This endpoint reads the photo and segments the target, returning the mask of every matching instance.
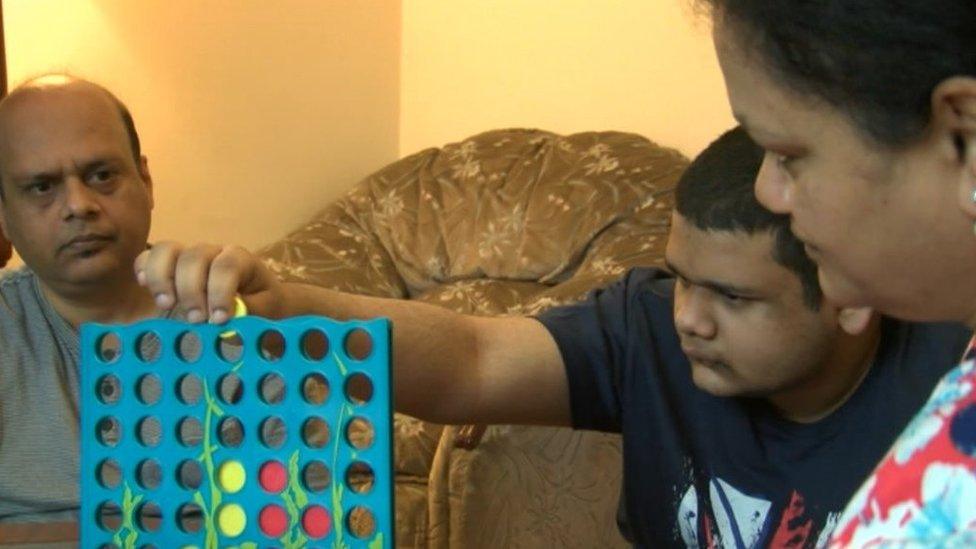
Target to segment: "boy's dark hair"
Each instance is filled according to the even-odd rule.
[[[794,272],[802,283],[804,301],[811,309],[819,310],[823,295],[818,281],[816,264],[806,255],[802,243],[790,232],[790,218],[786,215],[775,214],[760,205],[754,194],[754,184],[763,160],[764,152],[740,126],[724,134],[708,146],[690,165],[680,178],[676,188],[676,211],[697,229],[715,231],[739,231],[751,234],[770,232],[774,239],[773,257],[776,262]]]
[[[921,137],[931,118],[931,94],[939,83],[952,76],[976,76],[976,3],[972,0],[697,0],[725,22],[731,23],[742,43],[758,52],[768,68],[785,85],[803,94],[810,94],[845,112],[863,132],[877,143],[891,147],[906,145]]]

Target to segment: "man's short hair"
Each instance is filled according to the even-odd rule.
[[[699,230],[741,232],[752,234],[770,232],[774,238],[773,257],[776,262],[794,272],[802,283],[805,303],[813,310],[819,309],[823,295],[817,276],[817,266],[805,253],[803,245],[790,231],[790,216],[772,213],[760,204],[754,195],[754,185],[765,153],[741,127],[736,127],[721,136],[707,147],[691,164],[681,177],[676,188],[676,211]]]

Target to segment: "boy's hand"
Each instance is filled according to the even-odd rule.
[[[235,295],[240,295],[252,314],[269,317],[280,317],[284,293],[282,285],[257,257],[243,247],[200,244],[188,246],[176,242],[168,241],[155,244],[137,257],[134,268],[138,282],[150,291],[158,307],[165,312],[175,308],[185,312],[187,320],[194,322],[208,321],[223,324],[233,316]]]

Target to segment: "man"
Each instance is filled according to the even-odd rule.
[[[350,295],[298,285],[250,283],[241,293],[247,302],[290,314],[325,313],[338,318],[389,317],[393,321],[396,406],[401,411],[435,422],[544,424],[623,433],[625,530],[637,545],[764,546],[809,546],[826,539],[843,505],[966,342],[967,329],[949,324],[910,324],[879,318],[867,309],[840,309],[823,300],[813,265],[789,230],[788,218],[771,214],[757,204],[751,191],[763,154],[738,128],[713,143],[687,170],[677,188],[677,206],[666,254],[676,278],[652,269],[635,269],[616,285],[594,293],[586,303],[552,310],[536,318],[487,318],[460,315],[425,304]],[[167,281],[172,278],[205,280],[210,266],[228,262],[227,253],[216,248],[164,244],[140,255],[135,268],[155,296],[201,311],[227,309],[234,292],[202,285],[177,287]],[[234,261],[242,280],[268,280],[259,261],[238,255]]]
[[[0,275],[0,520],[56,520],[74,517],[78,506],[78,359],[79,355],[78,326],[85,322],[128,323],[159,313],[152,295],[139,285],[132,268],[136,256],[145,249],[153,204],[152,179],[129,110],[111,94],[95,84],[64,76],[45,76],[17,88],[0,103],[0,224],[29,268]],[[221,288],[220,263],[213,266],[214,288]],[[199,311],[188,311],[188,316],[200,320]],[[239,282],[235,277],[229,281],[235,289]],[[175,284],[189,284],[180,277]]]

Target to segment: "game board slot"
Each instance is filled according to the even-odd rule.
[[[197,418],[190,416],[185,416],[178,421],[177,426],[177,440],[183,447],[196,447],[201,443],[203,436],[203,428],[200,422]]]
[[[112,332],[108,332],[97,338],[96,351],[96,355],[101,362],[105,364],[111,364],[117,361],[120,357],[122,353],[122,346],[121,341],[118,335]]]
[[[202,344],[199,337],[195,333],[187,331],[179,335],[176,340],[176,350],[177,358],[188,364],[196,362],[200,357],[202,353]]]
[[[317,460],[312,460],[307,463],[303,469],[302,476],[302,482],[307,490],[314,493],[319,493],[323,492],[331,485],[332,477],[331,471],[324,462]]]
[[[351,446],[358,450],[364,450],[369,448],[373,445],[375,438],[375,430],[371,422],[364,417],[358,416],[351,419],[347,424],[345,433],[346,439]]]
[[[179,486],[186,490],[196,490],[200,488],[203,478],[203,472],[200,463],[194,459],[187,459],[180,462],[176,469],[176,479]]]
[[[218,354],[226,363],[235,364],[241,360],[244,349],[244,340],[237,331],[229,330],[220,334],[216,341],[216,349]]]
[[[323,417],[312,416],[304,421],[302,427],[302,437],[305,444],[310,448],[317,449],[324,448],[328,443],[331,437],[331,434],[328,422]]]
[[[229,460],[220,464],[217,471],[217,478],[220,489],[226,493],[231,494],[237,493],[245,486],[247,478],[246,470],[241,462],[236,460]]]
[[[354,461],[346,468],[345,481],[347,486],[354,492],[360,494],[368,494],[372,489],[375,483],[375,474],[372,467],[369,464],[362,461]]]
[[[158,446],[162,439],[162,427],[159,419],[153,416],[147,416],[140,419],[137,425],[137,439],[140,444],[146,447],[152,448]]]
[[[363,405],[371,401],[373,397],[374,387],[372,381],[369,376],[361,372],[356,372],[347,377],[344,387],[345,394],[348,401],[356,406]]]
[[[284,356],[286,348],[285,336],[280,332],[276,330],[266,330],[258,337],[258,348],[260,355],[266,360],[270,362],[275,362],[279,360]]]
[[[287,437],[287,430],[285,422],[279,417],[273,416],[262,421],[260,427],[260,434],[261,442],[267,447],[274,450],[280,448],[285,444]]]
[[[138,484],[145,489],[150,490],[155,490],[160,486],[162,479],[162,470],[160,464],[156,460],[149,458],[140,462],[136,469],[136,479]]]
[[[310,374],[305,377],[302,383],[302,393],[304,400],[310,404],[317,406],[322,405],[328,400],[330,393],[330,386],[326,377],[322,373],[316,372]]]
[[[369,539],[376,532],[376,518],[372,511],[368,507],[362,506],[355,506],[348,511],[346,522],[347,522],[347,527],[352,535],[359,539]]]
[[[289,524],[289,518],[287,513],[284,508],[276,504],[269,504],[262,508],[259,514],[258,519],[259,527],[264,535],[270,538],[279,538],[287,531]]]
[[[233,503],[228,503],[221,506],[217,513],[217,522],[218,528],[223,535],[232,538],[239,536],[245,530],[247,523],[247,517],[245,511],[239,504]]]
[[[140,334],[136,339],[135,349],[136,355],[142,362],[149,364],[156,362],[159,358],[161,353],[161,345],[159,335],[151,331]]]
[[[236,417],[231,416],[225,418],[220,421],[218,431],[218,437],[221,444],[226,447],[233,448],[239,447],[243,442],[245,435],[243,423]]]
[[[205,519],[203,511],[200,506],[195,503],[185,503],[178,508],[176,515],[176,519],[177,527],[183,532],[190,534],[194,534],[200,531],[203,527]]]
[[[99,505],[96,512],[96,523],[104,530],[111,533],[117,532],[121,526],[122,522],[122,511],[120,507],[117,503],[110,501],[106,501]]]
[[[154,405],[160,400],[162,393],[162,384],[159,377],[154,374],[144,374],[138,380],[136,384],[136,393],[137,397],[143,404],[150,405]]]
[[[220,377],[217,386],[217,393],[219,397],[225,404],[234,405],[238,404],[242,400],[244,392],[243,382],[237,374],[233,373],[229,373]]]
[[[100,461],[96,469],[96,481],[104,488],[110,490],[115,490],[121,485],[121,469],[119,463],[113,459],[108,458]]]
[[[154,533],[160,529],[162,521],[162,511],[158,504],[151,502],[146,502],[139,506],[136,515],[136,523],[139,528],[145,532]]]
[[[176,388],[177,398],[183,403],[189,405],[196,405],[202,397],[203,393],[203,385],[199,376],[191,373],[183,374],[178,380]]]
[[[330,345],[329,340],[325,333],[318,329],[312,329],[305,332],[301,337],[301,344],[302,354],[309,360],[316,362],[323,361],[328,354]]]
[[[320,539],[326,537],[330,532],[332,528],[332,519],[330,514],[324,507],[317,505],[310,505],[304,510],[302,518],[302,528],[309,537],[313,539]]]
[[[261,400],[270,405],[277,405],[284,401],[286,393],[286,384],[284,378],[280,375],[276,373],[269,373],[262,377],[259,383],[259,393]]]
[[[104,404],[109,405],[114,405],[122,398],[122,386],[118,377],[112,374],[108,374],[101,377],[97,382],[96,395],[99,400]]]
[[[119,420],[111,416],[107,416],[100,419],[96,425],[96,439],[103,445],[109,447],[116,447],[121,440],[122,436],[122,428]]]
[[[259,483],[262,489],[268,493],[273,494],[278,494],[285,490],[288,483],[288,472],[283,463],[276,460],[269,460],[262,464],[258,472]]]
[[[347,356],[358,361],[364,361],[371,355],[373,347],[373,342],[372,337],[369,332],[361,328],[353,328],[346,336],[344,340],[344,349]]]

